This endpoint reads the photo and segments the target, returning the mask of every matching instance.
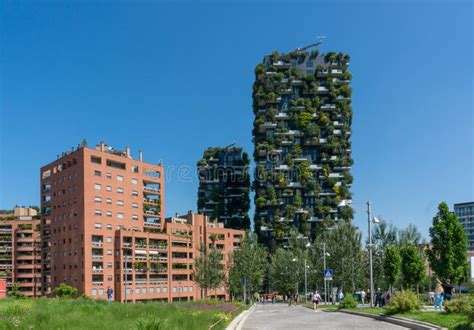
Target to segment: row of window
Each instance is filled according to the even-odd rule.
[[[118,212],[116,214],[116,219],[121,220],[125,219],[124,218],[124,213]],[[102,216],[102,211],[98,209],[97,208],[94,212],[95,216]],[[105,213],[106,217],[112,217],[112,211],[106,211]],[[137,221],[139,220],[139,216],[137,215],[132,215],[132,220]],[[97,225],[96,228],[98,228]]]
[[[94,176],[99,177],[103,176],[102,175],[102,172],[99,170],[94,170]],[[122,182],[124,181],[124,177],[120,175],[117,175],[116,177],[117,181]],[[138,183],[138,179],[134,178],[132,178],[131,181],[132,184],[137,185]],[[110,173],[106,173],[106,178],[108,179],[112,179],[112,174]]]
[[[100,196],[95,196],[94,201],[97,203],[102,203],[102,197]],[[122,200],[117,200],[116,202],[117,206],[124,206],[124,201]],[[112,203],[112,199],[110,198],[106,198],[105,200],[107,205],[108,204],[111,205]],[[132,205],[133,208],[138,208],[139,204],[135,202],[133,202]]]

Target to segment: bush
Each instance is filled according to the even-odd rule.
[[[61,283],[59,286],[54,289],[54,292],[57,297],[62,298],[71,298],[75,296],[77,294],[78,290],[75,288],[71,286],[64,284],[66,283]]]
[[[445,310],[447,313],[466,314],[470,313],[472,309],[471,305],[469,301],[465,299],[453,299],[455,300],[447,301],[445,303]]]
[[[338,309],[352,308],[356,308],[358,304],[354,297],[351,295],[347,295],[347,296],[342,299],[344,300],[341,300],[338,306]]]
[[[389,304],[386,308],[387,312],[390,314],[407,312],[411,311],[418,310],[420,306],[420,302],[418,298],[414,292],[407,290],[399,292],[392,296]]]

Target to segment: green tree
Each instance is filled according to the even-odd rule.
[[[194,259],[194,265],[193,274],[195,282],[204,290],[204,295],[206,299],[208,294],[208,290],[215,290],[221,285],[225,278],[224,273],[224,266],[221,262],[223,255],[214,247],[208,248],[204,245],[201,245],[200,249],[200,253],[198,257]]]
[[[325,231],[322,237],[322,241],[326,242],[326,251],[328,254],[326,258],[327,264],[327,268],[333,268],[333,284],[345,291],[355,291],[363,282],[363,272],[365,268],[363,261],[363,256],[361,236],[361,232],[350,222],[343,221],[338,223],[331,231]],[[322,257],[322,253],[318,254]]]
[[[270,279],[270,284],[271,288],[280,292],[286,295],[290,294],[295,293],[296,288],[297,276],[298,275],[295,271],[295,267],[294,262],[295,256],[293,251],[281,248],[277,248],[276,252],[271,256],[270,273],[269,271]]]
[[[246,288],[250,296],[261,289],[268,265],[267,259],[268,255],[266,249],[258,243],[256,234],[248,232],[241,242],[240,248],[233,252],[230,259],[231,261],[229,272],[229,284],[232,294],[239,295],[243,293],[242,288],[243,290],[242,282],[245,277],[246,281]]]
[[[420,253],[416,245],[412,244],[407,244],[402,246],[400,250],[401,264],[401,271],[402,279],[403,283],[406,288],[410,289],[414,286],[416,286],[418,291],[418,286],[425,276],[424,259]]]
[[[64,283],[60,283],[60,285],[54,289],[55,296],[59,297],[60,298],[71,298],[75,297],[78,291],[77,288],[70,286]]]
[[[396,245],[392,244],[385,247],[385,257],[383,266],[385,279],[391,289],[395,282],[398,280],[400,272],[401,264],[401,259],[399,249]]]
[[[8,296],[12,297],[16,299],[22,299],[26,297],[20,290],[18,284],[14,283],[9,292],[8,291]]]
[[[376,287],[380,287],[384,286],[388,284],[384,275],[384,267],[386,254],[385,253],[387,246],[392,245],[397,243],[397,231],[396,227],[382,220],[379,225],[373,227],[372,231],[373,253],[373,261],[374,279],[374,283]],[[368,245],[368,239],[367,242]]]
[[[431,238],[432,248],[427,251],[428,256],[431,267],[438,277],[443,281],[449,279],[458,284],[466,278],[468,272],[467,253],[467,238],[462,226],[454,213],[449,211],[448,205],[443,201],[438,207],[438,211],[436,215],[433,219],[432,227],[428,230]]]
[[[419,246],[417,245],[423,243],[422,235],[414,224],[410,224],[407,228],[400,230],[399,235],[399,241],[400,245],[415,244],[413,245]]]

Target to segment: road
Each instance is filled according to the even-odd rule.
[[[337,312],[325,312],[321,311],[315,312],[310,309],[300,306],[289,306],[286,304],[273,304],[269,303],[264,305],[258,305],[248,317],[245,321],[242,327],[243,330],[266,329],[313,329],[317,328],[326,329],[407,329],[400,326],[368,318]]]

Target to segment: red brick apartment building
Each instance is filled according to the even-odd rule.
[[[41,253],[40,220],[37,216],[37,211],[31,208],[24,208],[16,207],[12,213],[0,215],[0,278],[5,280],[6,287],[4,290],[0,288],[1,291],[9,291],[15,283],[18,287],[18,290],[28,297],[35,297],[41,295]]]
[[[193,258],[197,256],[200,244],[213,244],[223,251],[223,262],[227,262],[228,253],[239,246],[243,231],[224,229],[220,224],[209,222],[205,216],[191,213],[181,217],[164,218],[164,170],[162,166],[143,162],[141,151],[138,160],[132,159],[129,147],[120,152],[102,143],[95,148],[79,147],[75,150],[61,155],[57,160],[41,168],[42,248],[42,293],[47,295],[62,282],[75,287],[82,293],[100,299],[106,299],[106,292],[109,287],[114,290],[114,299],[118,301],[154,301],[193,300],[201,298],[201,291],[192,279]],[[223,299],[228,299],[227,291],[223,288],[216,293]]]

